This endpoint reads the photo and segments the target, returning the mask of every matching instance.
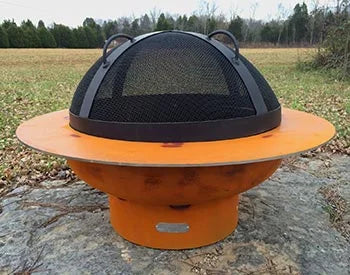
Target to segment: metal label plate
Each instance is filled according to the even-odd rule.
[[[185,223],[169,223],[161,222],[156,225],[156,228],[158,232],[173,233],[185,233],[189,231],[189,225]]]

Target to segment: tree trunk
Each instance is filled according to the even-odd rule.
[[[314,33],[315,23],[315,19],[312,19],[310,34],[310,42],[309,42],[311,46],[313,43]]]
[[[278,45],[280,45],[282,32],[283,32],[283,26],[279,31],[278,40],[277,44],[278,42]]]

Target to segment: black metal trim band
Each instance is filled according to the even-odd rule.
[[[254,78],[248,69],[244,64],[239,58],[239,51],[238,54],[238,60],[235,52],[230,48],[226,46],[220,42],[214,39],[212,39],[207,36],[197,33],[192,32],[188,32],[188,33],[197,37],[209,43],[222,53],[229,61],[234,67],[247,88],[249,95],[256,110],[256,115],[260,115],[266,113],[268,110],[265,102],[263,98],[260,90]]]
[[[151,142],[184,142],[209,141],[239,138],[254,135],[268,131],[279,126],[281,121],[281,108],[279,108],[258,116],[221,120],[197,122],[165,123],[132,123],[114,122],[94,120],[80,117],[70,113],[70,126],[76,130],[94,136],[120,140]]]
[[[98,90],[100,85],[102,82],[106,74],[109,70],[111,66],[117,59],[121,54],[125,52],[128,48],[146,38],[156,34],[160,32],[151,32],[153,33],[148,33],[137,37],[132,40],[126,41],[112,52],[106,59],[106,63],[102,63],[93,78],[89,85],[86,93],[83,100],[79,114],[80,117],[87,118],[89,116],[93,101]]]

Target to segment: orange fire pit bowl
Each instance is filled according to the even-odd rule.
[[[255,67],[239,53],[238,43],[232,34],[223,29],[207,35],[178,31],[170,31],[150,33],[134,38],[124,34],[115,35],[106,41],[102,56],[90,69],[77,87],[70,110],[64,110],[47,114],[30,119],[19,126],[16,133],[19,140],[29,147],[47,153],[66,158],[70,166],[79,177],[93,187],[107,193],[109,197],[111,225],[120,235],[131,242],[152,248],[177,249],[195,248],[217,242],[233,232],[237,225],[239,194],[260,184],[274,173],[285,157],[315,148],[329,141],[336,134],[333,125],[323,119],[310,114],[281,107],[271,87]],[[212,38],[218,34],[227,36],[234,46],[234,50]],[[108,45],[116,38],[122,37],[129,40],[107,53]]]
[[[261,183],[273,174],[281,163],[282,158],[314,148],[324,143],[333,137],[335,130],[333,126],[325,120],[309,114],[284,108],[281,125],[277,128],[265,133],[249,137],[215,142],[163,143],[131,142],[100,138],[75,131],[68,125],[68,110],[59,111],[34,118],[22,124],[17,130],[17,136],[25,144],[38,150],[67,158],[69,165],[80,178],[92,186],[108,194],[110,203],[110,219],[115,230],[124,238],[134,243],[149,247],[167,249],[179,249],[199,247],[217,242],[231,233],[237,227],[239,194]]]

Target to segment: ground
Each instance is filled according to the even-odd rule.
[[[165,252],[138,247],[123,240],[115,234],[108,222],[108,213],[105,196],[79,182],[63,160],[37,153],[20,145],[14,134],[20,122],[40,114],[69,107],[70,101],[78,82],[89,67],[101,55],[101,50],[33,49],[1,49],[0,54],[0,199],[0,272],[40,271],[44,273],[81,272],[134,273],[146,271],[157,273],[161,270],[168,270],[168,273],[191,272],[214,274],[233,272],[246,274],[283,273],[322,274],[349,274],[349,241],[350,215],[349,211],[350,145],[350,81],[339,81],[326,71],[308,71],[297,66],[298,62],[309,59],[316,50],[310,49],[246,49],[241,52],[258,67],[269,81],[283,106],[311,112],[329,120],[337,127],[337,136],[332,142],[313,153],[287,160],[275,176],[264,184],[242,195],[240,206],[241,215],[237,231],[224,241],[202,249],[178,252]]]
[[[315,158],[303,157],[289,160],[265,183],[241,195],[239,209],[239,223],[236,231],[224,240],[213,245],[197,249],[178,251],[166,251],[146,248],[129,243],[116,234],[109,223],[109,213],[106,195],[81,182],[66,184],[65,180],[45,181],[34,187],[22,186],[9,193],[1,204],[3,211],[0,217],[0,273],[21,272],[32,272],[38,274],[210,274],[325,274],[348,275],[350,270],[350,231],[340,232],[336,230],[341,224],[350,222],[350,207],[343,204],[339,198],[350,201],[349,183],[350,173],[350,156],[332,156],[322,154]],[[323,192],[330,195],[330,204],[324,199]]]

